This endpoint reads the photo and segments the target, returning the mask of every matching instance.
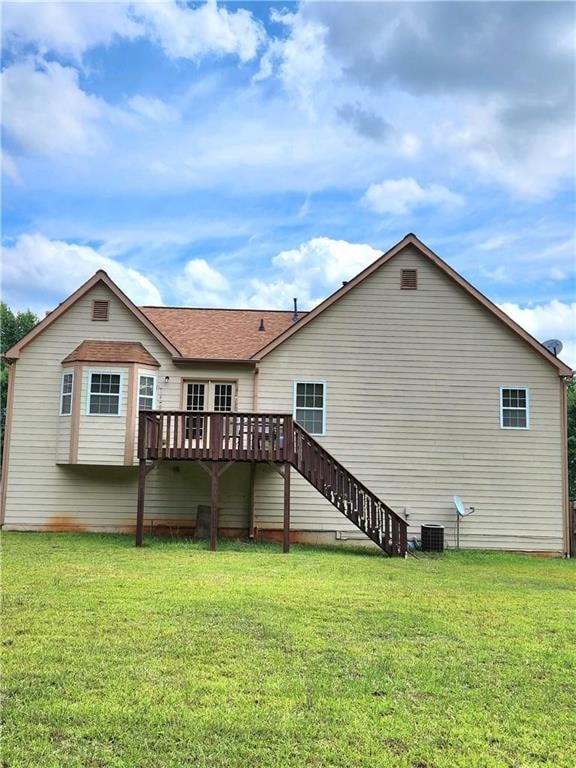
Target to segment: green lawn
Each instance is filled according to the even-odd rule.
[[[262,767],[391,766],[418,768],[576,766],[576,562],[497,554],[451,553],[435,559],[393,560],[368,552],[296,547],[287,556],[274,545],[223,544],[216,554],[201,545],[168,540],[148,540],[145,549],[135,550],[131,537],[82,534],[3,534],[3,647],[4,729],[3,766],[54,768]]]

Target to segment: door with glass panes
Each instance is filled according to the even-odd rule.
[[[236,392],[236,382],[203,380],[201,381],[185,381],[184,397],[186,410],[196,412],[209,411],[218,412],[231,412],[235,410]],[[188,419],[186,439],[203,440],[206,423],[206,419],[200,416],[193,416]]]

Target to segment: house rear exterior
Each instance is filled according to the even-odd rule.
[[[2,490],[3,526],[10,530],[135,531],[138,487],[138,413],[144,411],[184,413],[277,414],[292,417],[314,440],[407,523],[407,539],[419,538],[422,523],[444,524],[446,546],[455,546],[456,518],[453,497],[458,494],[475,512],[461,521],[460,545],[467,548],[500,549],[565,554],[569,549],[566,462],[566,383],[572,371],[480,294],[414,236],[409,235],[309,314],[236,310],[199,310],[137,307],[100,271],[7,353],[11,365]],[[221,478],[218,503],[218,535],[275,539],[282,534],[284,483],[272,461],[233,462]],[[212,485],[205,463],[190,459],[175,453],[147,468],[144,526],[147,532],[193,533],[199,508],[210,505]],[[347,499],[320,492],[299,473],[292,473],[290,537],[296,541],[371,543],[345,512]],[[202,423],[173,417],[183,445],[202,440]],[[175,437],[164,433],[160,452],[167,456],[166,443]]]

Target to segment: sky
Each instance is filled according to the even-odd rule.
[[[220,2],[78,2],[3,2],[2,7],[2,99],[3,239],[2,298],[12,307],[44,314],[101,267],[139,304],[291,309],[294,296],[303,310],[312,307],[411,231],[540,340],[559,337],[566,345],[561,358],[576,368],[575,211],[575,5],[571,2]]]

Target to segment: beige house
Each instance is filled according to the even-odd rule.
[[[138,307],[100,270],[6,354],[11,364],[2,489],[2,520],[6,530],[136,531],[139,543],[148,532],[193,533],[208,525],[213,546],[218,535],[299,541],[376,543],[389,554],[404,554],[408,540],[419,538],[422,524],[443,524],[446,546],[455,546],[457,516],[452,497],[459,496],[474,513],[460,520],[461,547],[568,553],[568,503],[566,469],[566,382],[573,372],[411,234],[309,313],[266,311]]]

